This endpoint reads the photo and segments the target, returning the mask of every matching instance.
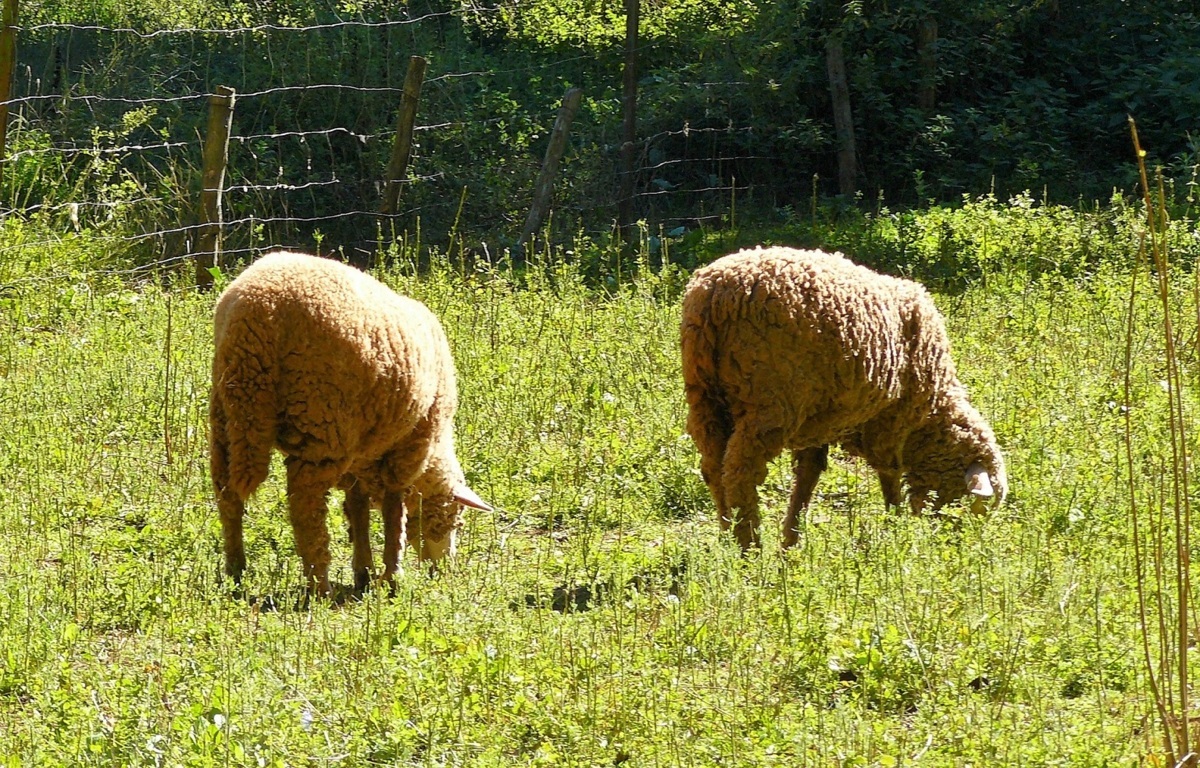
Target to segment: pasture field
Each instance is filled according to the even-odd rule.
[[[434,265],[418,272],[403,257],[378,273],[393,286],[424,301],[444,320],[460,377],[459,454],[472,485],[497,511],[470,514],[457,560],[433,579],[408,562],[392,598],[375,589],[360,601],[303,604],[279,467],[249,506],[246,595],[222,582],[219,527],[207,477],[206,417],[213,295],[98,273],[0,275],[0,707],[0,752],[4,765],[579,765],[677,766],[1126,765],[1159,748],[1142,646],[1131,544],[1129,472],[1125,449],[1126,332],[1136,240],[1114,231],[1106,247],[1125,255],[1079,269],[1031,271],[993,263],[936,298],[947,317],[961,376],[999,436],[1009,462],[1011,501],[988,517],[887,514],[874,478],[862,465],[838,456],[821,484],[799,548],[781,555],[777,527],[788,493],[786,459],[776,461],[764,490],[765,547],[743,559],[719,530],[687,436],[678,354],[678,304],[687,271],[645,260],[625,275],[596,281],[567,253],[527,267]],[[1150,518],[1162,512],[1171,463],[1158,305],[1144,269],[1136,287],[1129,375],[1134,493]],[[1192,276],[1179,270],[1176,328],[1189,392],[1197,388]],[[334,581],[348,584],[350,556],[333,495]]]

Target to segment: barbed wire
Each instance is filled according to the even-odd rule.
[[[0,295],[23,286],[55,284],[75,278],[91,280],[103,278],[123,278],[136,277],[173,268],[192,266],[198,256],[210,256],[210,252],[193,251],[167,257],[150,262],[122,267],[113,267],[87,270],[83,273],[76,272],[72,273],[64,272],[25,276],[6,282],[0,282]],[[222,249],[219,260],[222,265],[229,266],[238,261],[239,257],[259,255],[270,251],[295,249],[295,244],[284,242],[272,242],[238,248]],[[388,250],[389,242],[384,241],[376,243],[380,250]],[[328,255],[339,251],[339,249],[321,249],[322,254]],[[364,241],[363,245],[377,241]],[[49,241],[54,244],[62,241]]]
[[[250,216],[222,221],[222,226],[229,228],[245,224],[268,223],[317,223],[327,220],[331,221],[353,216],[399,219],[431,206],[424,206],[393,214],[382,214],[377,211],[355,210],[311,217],[280,216],[272,217]],[[148,196],[118,201],[88,201],[32,205],[20,208],[0,209],[0,217],[15,215],[96,208],[115,209],[149,203],[164,203],[163,197]],[[302,191],[313,187],[334,186],[349,184],[375,186],[383,183],[377,179],[328,179],[296,184],[281,183],[273,184],[231,184],[222,188],[225,195],[242,194],[259,191],[272,192]],[[701,193],[746,191],[752,189],[752,185],[711,185],[704,187],[691,187],[684,189],[656,189],[636,193],[635,198],[658,197],[680,191],[697,194]],[[195,224],[125,236],[118,239],[128,242],[159,236],[185,233],[202,229],[206,225]],[[445,178],[444,171],[398,180],[401,185],[413,185]],[[0,254],[15,248],[29,247],[27,242],[7,249],[0,248]],[[607,202],[594,208],[607,207]]]
[[[458,204],[454,200],[440,203],[416,206],[391,214],[384,214],[375,210],[357,209],[316,216],[264,216],[252,215],[223,220],[220,225],[229,230],[244,225],[285,223],[290,224],[306,224],[340,220],[352,217],[362,217],[380,220],[402,220],[415,214],[438,207],[447,208]],[[0,216],[85,208],[117,208],[151,202],[162,203],[164,198],[147,196],[123,201],[91,201],[50,204],[36,204],[19,209],[0,209]],[[129,243],[158,237],[198,232],[213,225],[197,223],[133,234],[106,236],[89,230],[88,236],[115,242]],[[376,180],[353,180],[349,182],[335,179],[294,186],[285,184],[270,185],[250,184],[232,185],[224,188],[225,193],[264,191],[298,191],[310,186],[352,183],[377,184]],[[659,197],[681,191],[696,194],[718,192],[749,191],[754,185],[738,184],[687,188],[683,190],[667,189],[646,190],[635,194],[638,198]],[[25,248],[46,246],[60,242],[59,238],[32,242],[26,242],[0,247],[0,255]],[[400,180],[403,186],[445,177],[443,171],[433,174]],[[593,207],[597,209],[610,205],[605,203]]]
[[[753,133],[755,129],[749,126],[739,127],[732,126],[720,127],[709,127],[697,128],[686,125],[682,128],[673,130],[665,130],[642,137],[642,142],[652,142],[663,137],[680,136],[688,137],[694,134],[714,134]]]
[[[133,152],[201,146],[201,141],[180,141],[151,144],[129,144],[109,147],[87,146],[56,146],[32,148],[11,153],[7,157],[11,160],[33,155],[49,153],[66,154],[126,154]],[[394,130],[367,134],[355,132],[347,128],[336,127],[325,129],[288,131],[230,136],[229,141],[243,144],[251,141],[296,138],[302,142],[313,137],[326,137],[334,135],[346,135],[364,143],[394,137]],[[669,136],[709,133],[729,134],[740,133],[752,133],[755,129],[748,127],[736,128],[709,128],[662,131],[642,138],[642,143],[650,143],[657,139]],[[493,118],[480,121],[449,121],[436,124],[414,126],[414,132],[425,132],[474,124],[486,124],[502,122],[504,118]],[[651,170],[677,162],[708,162],[709,158],[685,158],[677,161],[665,161],[655,165],[642,167],[642,171]],[[739,156],[731,159],[769,159],[755,156]]]
[[[369,134],[361,134],[344,127],[334,127],[326,129],[287,131],[242,135],[231,135],[228,139],[232,142],[244,143],[249,141],[288,138],[298,138],[302,141],[314,136],[347,135],[360,141],[364,141],[386,137],[388,132]]]
[[[162,198],[156,197],[145,197],[119,201],[87,201],[47,204],[43,203],[29,205],[18,210],[14,208],[0,209],[0,217],[6,217],[11,215],[50,212],[61,210],[75,210],[93,208],[119,208],[125,206],[132,206],[148,202],[162,202]]]
[[[105,147],[95,146],[59,146],[39,147],[15,151],[7,155],[8,160],[44,154],[81,155],[115,155],[146,151],[188,147],[197,148],[202,146],[202,141],[198,139],[194,141],[175,141],[152,144],[129,144]],[[310,138],[345,135],[364,143],[392,138],[395,134],[394,129],[373,133],[359,133],[346,128],[336,128],[276,132],[240,135],[231,135],[228,140],[232,143],[245,144],[249,142],[295,138],[303,142]],[[478,121],[447,121],[435,124],[413,126],[413,132],[428,132],[469,125],[492,124],[502,122],[505,118],[492,118]]]
[[[224,222],[225,229],[274,221],[285,221],[309,223],[335,220],[353,216],[367,217],[381,221],[401,218],[428,208],[422,206],[417,208],[409,209],[402,214],[381,214],[377,211],[357,210],[316,217],[246,217]],[[103,236],[91,231],[84,233],[71,233],[77,237],[88,237],[97,242],[128,244],[155,238],[198,232],[211,225],[192,224],[130,235]],[[94,274],[129,274],[182,261],[190,261],[209,252],[190,250],[165,259],[114,270],[96,270]],[[46,248],[64,243],[64,237],[56,237],[18,243],[0,247],[0,256],[9,255],[25,250]],[[31,283],[74,277],[76,273],[61,272],[53,274],[25,276],[0,284],[0,289],[12,288]],[[221,254],[261,252],[264,246],[250,246],[241,248],[222,248]],[[271,247],[296,247],[295,243],[281,243]],[[364,238],[362,242],[373,242],[372,238]]]
[[[699,194],[713,192],[726,192],[747,191],[753,188],[749,185],[738,186],[736,185],[715,185],[702,188],[690,188],[684,191],[694,194]],[[649,198],[675,194],[679,190],[671,190],[657,189],[640,192],[634,195],[635,198]]]
[[[193,146],[195,142],[165,142],[157,144],[137,144],[114,147],[49,147],[35,148],[14,152],[6,156],[8,160],[18,159],[23,157],[50,153],[67,155],[76,154],[102,155],[107,154],[127,154],[131,152],[135,152]]]
[[[226,194],[238,192],[265,191],[300,191],[318,187],[339,185],[345,183],[342,179],[334,179],[320,181],[312,181],[296,185],[286,183],[268,184],[245,184],[229,185],[224,188]]]
[[[383,168],[376,177],[364,178],[362,160],[395,136],[393,109],[374,118],[382,128],[373,129],[360,110],[352,125],[317,127],[291,126],[276,131],[269,104],[287,104],[294,108],[297,100],[278,97],[299,93],[341,99],[343,95],[395,97],[398,106],[402,86],[325,82],[305,84],[275,84],[236,91],[235,123],[247,102],[254,103],[260,130],[229,136],[230,145],[238,145],[239,164],[247,153],[246,169],[228,168],[230,182],[224,186],[224,211],[233,215],[222,223],[225,241],[233,246],[222,251],[226,259],[260,252],[274,246],[253,243],[262,237],[274,244],[295,246],[299,242],[311,243],[325,224],[352,233],[358,226],[356,217],[377,224],[370,231],[406,232],[426,214],[457,222],[466,201],[466,188],[487,183],[474,176],[472,145],[467,142],[455,165],[430,171],[419,163],[436,164],[437,155],[413,158],[418,174],[410,167],[402,182],[412,203],[405,210],[387,215],[361,208],[383,184]],[[0,258],[20,249],[51,247],[74,235],[112,244],[115,250],[127,246],[133,251],[167,249],[168,243],[147,243],[174,239],[169,247],[190,249],[193,236],[213,225],[192,223],[150,228],[146,231],[102,233],[95,228],[115,219],[123,225],[153,216],[176,215],[184,220],[196,204],[178,195],[189,190],[186,184],[161,196],[144,196],[112,201],[42,202],[0,211],[0,216],[69,214],[71,220],[51,219],[64,224],[63,235],[35,242],[9,243],[0,248]],[[703,169],[703,165],[771,160],[759,154],[742,154],[723,149],[723,155],[670,157],[647,163],[647,146],[674,138],[737,136],[753,134],[752,127],[735,125],[694,127],[685,121],[683,126],[657,130],[638,139],[643,155],[636,171],[641,187],[634,195],[663,222],[714,222],[726,214],[676,215],[674,209],[692,199],[714,201],[752,189],[754,185],[726,183]],[[487,101],[471,102],[476,85],[468,84],[461,88],[453,83],[513,75],[536,76],[583,61],[595,60],[594,54],[584,52],[507,68],[499,67],[437,73],[423,82],[429,92],[443,97],[443,112],[412,130],[427,135],[447,134],[444,144],[437,138],[429,144],[439,148],[462,136],[479,146],[479,134],[449,132],[464,128],[495,125],[515,119],[512,114],[447,121],[445,110],[460,110],[469,116]],[[275,32],[302,35],[349,28],[387,29],[467,12],[462,10],[426,14],[420,17],[382,22],[348,21],[294,27],[268,24],[225,29],[173,29],[142,32],[133,29],[73,24],[44,24],[21,28],[24,32],[132,35],[140,40],[189,35],[250,35]],[[198,157],[205,140],[198,133],[193,140],[175,140],[163,129],[161,142],[129,142],[121,137],[112,138],[113,146],[97,146],[97,139],[81,139],[80,144],[25,148],[8,156],[8,161],[42,155],[70,156],[149,157],[148,164],[159,163],[163,158]],[[557,208],[574,212],[609,212],[600,216],[610,218],[615,202],[617,172],[604,158],[615,158],[615,128],[601,128],[588,139],[572,137],[572,145],[591,153],[595,176],[591,189],[613,188],[590,198],[563,199]],[[36,110],[45,103],[83,104],[98,108],[106,104],[145,106],[195,103],[212,96],[209,92],[189,92],[138,97],[117,93],[73,93],[79,84],[53,87],[59,94],[26,94],[1,103]],[[190,250],[124,268],[97,271],[97,275],[132,275],[175,267],[200,255]],[[531,145],[549,133],[548,119],[559,106],[556,101],[531,109],[519,107],[523,120],[546,121],[537,131],[526,131],[522,140]],[[537,167],[532,146],[515,147],[517,157],[501,157],[489,174],[513,174],[512,167],[502,165],[509,161]],[[679,83],[686,89],[717,92],[725,88],[746,86],[746,81]],[[614,81],[594,90],[595,98],[612,98],[618,89]],[[596,124],[613,125],[610,112],[603,106],[594,110]],[[186,62],[188,77],[200,78],[202,62]],[[346,108],[354,110],[353,104],[376,104],[368,109],[378,111],[379,99],[364,98],[360,103],[348,99]],[[89,167],[79,163],[74,168],[54,169],[56,174],[79,173]],[[304,170],[284,168],[289,150],[293,152],[292,166],[297,159]],[[21,112],[24,124],[36,126],[37,116]],[[654,174],[684,168],[671,176],[669,184]],[[357,202],[334,212],[327,208],[357,198]],[[349,241],[350,237],[326,235],[330,242]],[[139,207],[157,203],[166,214]],[[261,152],[255,145],[260,142],[278,142]],[[295,143],[312,145],[295,156]],[[642,51],[654,51],[658,42],[644,43]],[[371,149],[354,149],[344,138]],[[294,120],[296,116],[286,110],[275,112]],[[238,86],[237,77],[229,77],[230,84]],[[74,273],[65,272],[60,277],[68,280]],[[258,207],[263,209],[251,215],[246,211]],[[271,77],[280,75],[272,64]],[[194,174],[198,163],[187,170]],[[432,186],[444,181],[444,188]]]
[[[407,26],[439,18],[451,17],[463,14],[463,10],[431,12],[418,17],[375,22],[359,20],[348,20],[319,24],[301,25],[261,24],[239,27],[185,28],[175,28],[159,30],[141,31],[128,27],[113,27],[67,23],[48,23],[26,26],[14,26],[18,32],[59,31],[57,30],[110,33],[135,36],[141,39],[149,39],[166,36],[187,34],[194,35],[217,35],[234,36],[240,34],[270,32],[309,33],[333,29],[356,28],[374,29]],[[495,13],[500,9],[473,8],[472,13]]]
[[[711,164],[717,160],[713,158],[677,158],[679,159],[667,160],[651,165],[642,166],[641,171],[644,172],[657,170],[668,167],[689,164]],[[726,162],[752,160],[770,160],[771,158],[764,156],[748,155],[732,156],[720,159]]]
[[[41,101],[62,101],[89,103],[146,104],[157,104],[187,102],[210,98],[212,94],[205,92],[177,96],[155,97],[137,97],[107,96],[92,94],[69,95],[60,93],[56,94],[32,95],[14,98],[4,101],[0,101],[0,105],[15,105],[30,104]],[[235,97],[239,100],[243,100],[289,92],[302,92],[332,89],[364,93],[378,93],[399,94],[403,92],[402,87],[382,86],[358,86],[335,83],[316,83],[305,85],[280,86],[256,91],[235,92]]]
[[[213,97],[209,91],[173,96],[155,97],[151,96],[135,97],[110,96],[95,94],[69,94],[65,93],[43,94],[33,94],[0,100],[0,105],[15,106],[51,101],[64,101],[73,103],[166,104],[195,101]],[[290,92],[304,92],[329,89],[360,93],[403,94],[403,88],[394,86],[360,86],[337,83],[314,83],[302,85],[278,86],[271,88],[252,91],[235,91],[234,96],[239,101]],[[480,77],[494,76],[497,72],[480,71],[468,73],[452,73],[425,79],[426,85],[453,78]],[[521,72],[530,70],[513,70],[509,73]]]

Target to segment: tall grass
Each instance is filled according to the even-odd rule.
[[[1160,384],[1163,304],[1130,271],[1137,245],[1115,229],[1096,228],[1096,242],[1118,256],[1069,272],[992,262],[936,297],[946,315],[962,377],[998,433],[1010,464],[1011,502],[990,518],[888,516],[871,472],[841,456],[821,483],[799,548],[781,556],[776,527],[789,490],[787,466],[776,464],[764,488],[765,547],[745,560],[719,532],[687,438],[677,348],[678,301],[685,273],[656,253],[609,281],[597,252],[558,253],[521,268],[501,260],[417,268],[417,253],[397,253],[379,276],[430,305],[448,329],[460,374],[459,452],[472,484],[498,509],[470,516],[457,562],[435,580],[410,567],[393,596],[303,608],[279,468],[252,502],[247,523],[247,597],[234,597],[220,580],[219,530],[206,475],[205,421],[212,299],[160,281],[135,287],[119,277],[37,271],[6,277],[0,326],[0,692],[0,751],[10,764],[359,765],[819,765],[1108,764],[1132,761],[1152,747],[1143,719],[1152,700],[1138,617],[1138,566],[1127,516],[1129,484],[1148,513],[1162,499],[1172,450],[1160,427],[1176,408]],[[988,230],[989,249],[1019,249],[1013,231],[999,221]],[[349,584],[349,547],[336,535],[333,579]],[[1171,311],[1191,300],[1173,281],[1167,288]],[[1135,471],[1124,475],[1128,428]],[[1029,224],[1035,213],[1015,207],[1009,214]],[[1195,351],[1181,347],[1186,371]]]

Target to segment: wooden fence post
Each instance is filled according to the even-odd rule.
[[[831,34],[826,41],[827,67],[833,106],[835,131],[838,149],[839,191],[841,195],[851,197],[857,190],[856,178],[857,170],[855,140],[850,98],[845,66],[843,46],[840,37]]]
[[[7,164],[7,131],[9,112],[8,102],[11,97],[13,74],[15,68],[16,46],[16,26],[18,22],[18,0],[3,0],[2,20],[0,20],[0,189],[3,188],[3,172]]]
[[[551,133],[549,143],[540,172],[535,184],[533,201],[517,246],[517,250],[524,250],[535,237],[544,220],[552,199],[554,183],[560,161],[565,151],[570,126],[580,105],[582,94],[581,88],[571,88],[565,94]]]
[[[228,145],[235,100],[235,89],[220,85],[209,100],[209,112],[204,147],[200,218],[198,229],[195,265],[195,280],[198,289],[205,290],[211,287],[213,280],[211,269],[220,266],[221,233],[223,218],[222,209],[223,187],[228,158]]]
[[[385,178],[384,196],[380,209],[380,214],[389,215],[396,213],[402,183],[404,182],[411,153],[412,139],[418,101],[427,65],[427,61],[422,56],[410,56],[408,69],[404,83],[399,111],[396,134]]]
[[[618,224],[619,234],[628,248],[635,242],[635,212],[634,201],[637,95],[637,56],[638,50],[639,0],[625,0],[626,22],[626,34],[623,88],[623,138],[621,146],[621,163],[618,208]]]

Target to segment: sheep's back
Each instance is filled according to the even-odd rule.
[[[397,294],[368,275],[344,264],[302,254],[274,253],[260,258],[230,285],[217,304],[216,325],[217,362],[232,355],[257,354],[263,367],[273,371],[279,417],[277,441],[284,450],[310,459],[351,455],[378,456],[402,439],[437,407],[454,413],[455,381],[447,342],[438,320],[420,303]]]
[[[780,248],[746,250],[720,259],[694,273],[684,300],[684,325],[703,329],[713,340],[714,383],[735,418],[750,410],[774,410],[792,431],[801,423],[811,434],[791,435],[801,442],[831,442],[901,400],[909,383],[910,319],[912,303],[926,297],[917,284],[876,274],[836,254]]]

